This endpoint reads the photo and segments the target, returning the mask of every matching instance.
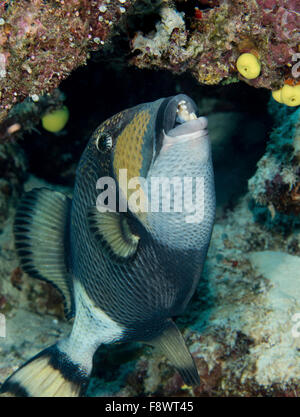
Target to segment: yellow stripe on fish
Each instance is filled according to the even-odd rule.
[[[140,176],[143,162],[143,155],[142,150],[144,142],[144,136],[148,126],[151,116],[148,110],[138,112],[117,138],[113,164],[114,172],[117,178],[119,177],[119,170],[122,169],[127,168],[127,177],[129,181],[131,178]],[[121,190],[126,193],[127,190]]]

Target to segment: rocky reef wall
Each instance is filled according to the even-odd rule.
[[[272,100],[270,103],[270,113],[273,114],[275,122],[274,128],[270,135],[270,139],[267,145],[267,149],[265,154],[258,163],[258,168],[255,175],[249,181],[249,190],[255,201],[257,203],[256,212],[258,216],[265,216],[266,221],[273,223],[280,222],[290,223],[290,227],[295,222],[299,222],[300,206],[300,169],[299,160],[300,154],[299,150],[300,136],[300,109],[292,110],[284,106],[277,103]],[[269,213],[262,209],[267,206]]]

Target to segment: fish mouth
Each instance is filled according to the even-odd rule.
[[[180,100],[177,106],[176,113],[176,122],[177,124],[181,124],[187,121],[197,119],[197,117],[194,111],[190,111],[188,108],[186,100]]]
[[[208,136],[207,127],[208,123],[206,117],[197,117],[195,109],[191,108],[188,101],[182,98],[177,104],[175,119],[172,128],[168,130],[163,132],[164,136],[163,141],[163,149],[179,142],[184,142],[197,139],[203,138]]]

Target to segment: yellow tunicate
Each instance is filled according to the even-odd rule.
[[[236,63],[237,70],[246,78],[249,79],[254,79],[258,77],[260,73],[261,69],[261,65],[259,60],[256,57],[256,56],[250,53],[245,53],[241,55],[240,55]]]
[[[63,129],[68,121],[69,117],[69,112],[68,107],[64,106],[61,108],[53,111],[42,116],[42,125],[45,130],[52,132],[57,132]]]
[[[282,89],[278,89],[280,90],[276,90],[272,91],[272,96],[274,99],[276,101],[280,103],[283,103],[281,93],[282,93]]]
[[[287,105],[292,107],[300,105],[300,85],[291,86],[287,84],[282,88],[281,93],[282,102]]]

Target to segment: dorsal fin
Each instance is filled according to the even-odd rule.
[[[120,213],[114,212],[99,212],[95,206],[89,209],[88,217],[91,231],[94,235],[101,243],[108,256],[112,259],[118,261],[129,261],[134,255],[136,253],[139,241],[139,236],[131,231],[131,230],[126,217]]]
[[[14,225],[15,246],[19,257],[22,269],[31,276],[49,282],[60,291],[64,298],[65,304],[65,313],[67,318],[71,318],[74,314],[73,295],[72,283],[69,274],[66,262],[67,256],[67,230],[68,230],[71,201],[68,197],[61,193],[44,188],[39,188],[26,193],[17,209]]]

